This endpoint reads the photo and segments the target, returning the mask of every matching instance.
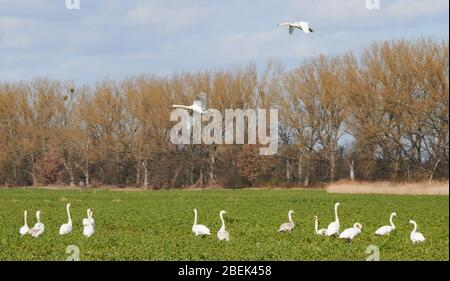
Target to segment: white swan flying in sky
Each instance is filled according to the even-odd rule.
[[[302,30],[304,33],[309,34],[307,33],[312,33],[314,32],[312,28],[310,26],[309,22],[305,22],[301,21],[302,22],[295,22],[289,23],[291,22],[282,23],[278,24],[278,27],[283,26],[288,26],[289,28],[289,34],[292,34],[296,28],[297,29]]]

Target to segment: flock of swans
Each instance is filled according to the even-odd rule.
[[[30,229],[27,223],[27,211],[24,211],[24,225],[20,228],[19,232],[21,236],[28,234],[34,237],[37,237],[44,233],[45,225],[41,222],[40,217],[41,212],[39,209],[36,213],[37,223]],[[283,26],[288,26],[290,35],[296,28],[307,34],[313,32],[313,31],[308,22],[300,21],[302,22],[284,23],[278,24],[278,27]],[[92,210],[87,208],[87,218],[83,218],[83,236],[90,237],[94,232],[94,220],[92,217]],[[70,213],[71,204],[70,203],[66,205],[66,209],[68,218],[68,222],[61,225],[59,232],[60,235],[66,235],[72,233],[72,219]],[[203,225],[197,224],[197,209],[194,210],[195,215],[194,224],[192,228],[193,233],[197,236],[211,235],[209,229]],[[225,229],[225,224],[223,216],[226,212],[222,210],[219,215],[223,225],[217,233],[218,240],[222,240],[229,241],[230,237],[228,232]],[[204,103],[198,104],[194,103],[192,106],[177,105],[173,105],[172,108],[183,108],[194,111],[198,113],[203,114],[207,112]],[[295,213],[291,210],[288,215],[289,217],[289,222],[282,225],[279,230],[281,232],[291,231],[295,226],[292,220],[292,214]],[[324,229],[315,233],[324,233],[329,236],[332,230],[332,234],[337,233],[339,229],[339,221],[332,223],[326,231]],[[354,231],[348,230],[344,231],[341,235],[347,234],[348,232],[355,233],[358,228],[360,232],[362,226],[359,224],[355,224]],[[351,239],[358,234],[353,234]],[[317,225],[317,217],[316,219],[316,227]]]
[[[360,234],[362,230],[362,225],[357,222],[352,227],[340,232],[340,223],[338,213],[339,202],[337,202],[334,207],[335,220],[329,224],[326,229],[319,229],[319,221],[317,216],[314,216],[314,233],[319,236],[328,236],[326,237],[336,236],[341,239],[352,240]],[[39,209],[36,213],[37,223],[30,229],[27,221],[27,212],[25,209],[24,214],[24,225],[18,230],[21,236],[28,234],[33,237],[37,237],[44,233],[45,226],[41,221],[41,212]],[[83,234],[86,238],[92,236],[94,233],[95,222],[93,218],[93,211],[89,208],[87,211],[87,218],[82,219],[83,229]],[[197,209],[194,209],[194,222],[192,228],[192,232],[197,236],[210,236],[211,232],[209,228],[204,225],[198,223],[198,214]],[[230,235],[225,226],[224,216],[227,212],[223,210],[218,214],[222,224],[217,233],[217,238],[221,241],[230,241]],[[61,225],[59,231],[59,235],[66,235],[71,233],[73,228],[72,219],[70,211],[71,204],[69,202],[66,207],[68,222]],[[382,236],[388,235],[396,229],[393,220],[397,215],[394,211],[389,218],[390,225],[383,226],[375,231],[375,235]],[[288,215],[288,222],[281,225],[278,230],[279,233],[290,232],[296,227],[293,218],[294,210],[289,210]],[[409,238],[414,244],[426,241],[425,238],[420,232],[417,232],[417,223],[412,220],[408,222],[414,226]]]
[[[45,229],[45,225],[41,221],[40,214],[41,216],[41,210],[36,211],[36,217],[37,221],[35,225],[30,229],[28,225],[27,218],[27,212],[25,209],[24,214],[24,224],[19,230],[19,234],[22,236],[29,234],[33,237],[37,237],[43,234]],[[86,237],[91,237],[94,233],[95,222],[93,218],[93,213],[92,209],[87,209],[87,218],[83,218],[82,222],[83,226],[83,235]],[[68,222],[61,225],[59,231],[59,235],[66,235],[71,233],[73,228],[72,218],[70,212],[71,203],[66,204],[66,209],[68,218]]]
[[[340,232],[340,223],[338,213],[339,201],[334,205],[335,220],[330,223],[326,229],[319,229],[318,217],[314,215],[314,233],[319,236],[328,236],[326,237],[336,236],[341,239],[345,239],[350,241],[357,237],[362,231],[362,224],[357,222],[350,228],[345,229],[344,231]],[[197,213],[197,209],[194,209],[194,223],[191,231],[197,236],[207,236],[211,235],[210,229],[204,225],[197,223],[198,214]],[[375,231],[375,235],[382,236],[388,235],[396,229],[393,220],[394,217],[398,217],[395,212],[391,214],[389,221],[390,225],[383,226]],[[229,233],[225,228],[225,222],[223,216],[226,213],[223,209],[219,214],[222,224],[217,234],[218,239],[222,241],[229,241],[230,237]],[[288,222],[282,224],[277,231],[281,233],[290,232],[296,227],[292,217],[295,212],[293,210],[289,210],[288,215]],[[417,223],[412,220],[409,221],[414,227],[410,235],[410,239],[414,244],[426,241],[425,238],[420,232],[417,232]]]

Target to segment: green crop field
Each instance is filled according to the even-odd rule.
[[[65,260],[69,255],[65,249],[70,245],[78,246],[80,260],[366,260],[369,255],[365,252],[368,246],[373,245],[379,248],[381,260],[449,260],[449,223],[449,196],[348,195],[328,194],[322,191],[278,190],[217,190],[195,191],[150,191],[146,192],[95,190],[84,192],[73,190],[44,190],[2,189],[0,193],[0,260]],[[357,222],[363,224],[362,234],[350,243],[336,238],[317,237],[313,231],[313,215],[319,216],[319,227],[324,228],[334,219],[333,204],[338,201],[342,203],[339,212],[341,223],[341,231]],[[45,233],[36,239],[30,236],[20,237],[18,231],[23,224],[23,211],[28,210],[28,222],[31,227],[36,221],[34,213],[38,209],[42,209],[42,220],[45,225]],[[214,235],[205,238],[195,237],[191,231],[194,207],[199,211],[199,223],[207,225]],[[95,234],[89,238],[83,237],[81,220],[86,216],[86,208],[93,208],[96,223]],[[388,224],[389,214],[394,211],[399,215],[394,221],[397,227],[395,233],[388,237],[376,237],[373,233],[378,227]],[[218,213],[222,209],[227,210],[226,225],[231,237],[231,242],[219,242],[215,235],[220,226]],[[72,202],[72,214],[74,221],[73,233],[65,236],[58,235],[59,226],[67,221],[65,206],[67,202]],[[407,223],[410,218],[416,220],[420,231],[427,238],[424,244],[413,245],[408,238],[413,226]],[[279,225],[287,220],[288,209],[295,210],[294,220],[297,226],[292,233],[282,234],[277,232]]]

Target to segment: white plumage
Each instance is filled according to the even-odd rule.
[[[359,223],[355,223],[353,227],[345,230],[339,235],[339,238],[342,239],[352,240],[361,233],[362,227],[363,226]]]
[[[299,22],[294,22],[290,23],[290,22],[278,24],[279,28],[281,26],[288,26],[289,28],[289,34],[292,34],[295,29],[303,30],[302,31],[307,34],[314,32],[312,28],[310,26],[309,22],[306,22],[303,21]]]
[[[280,226],[278,231],[281,232],[290,232],[294,229],[295,225],[293,221],[292,216],[295,212],[293,210],[289,210],[288,215],[288,222],[286,223],[284,223]]]
[[[34,227],[30,229],[29,234],[30,232],[31,236],[36,238],[37,237],[44,233],[45,226],[44,225],[41,221],[40,218],[41,211],[39,209],[36,213],[37,222],[34,226]]]
[[[335,235],[339,235],[340,225],[338,214],[338,207],[340,206],[340,202],[337,202],[335,205],[334,209],[335,215],[335,221],[329,224],[326,231],[325,235],[329,237]]]
[[[91,215],[92,211],[90,208],[88,209],[87,210],[87,218],[83,218],[82,222],[83,226],[84,226],[91,225],[89,224],[95,225],[95,222]]]
[[[393,222],[393,217],[395,217],[398,215],[395,213],[396,212],[392,213],[389,220],[390,224],[390,225],[383,226],[376,230],[375,234],[381,236],[389,235],[392,231],[396,228]]]
[[[87,218],[82,221],[84,227],[83,228],[83,235],[86,237],[91,237],[94,233],[94,229],[95,223],[93,217],[93,213],[92,209],[87,209]]]
[[[206,93],[200,93],[198,97],[199,100],[198,101],[194,101],[192,105],[190,106],[178,105],[174,105],[171,107],[176,108],[183,108],[189,110],[191,110],[200,114],[205,114],[211,111],[207,110],[207,104]]]
[[[414,225],[414,228],[410,235],[410,240],[414,243],[412,244],[421,243],[425,241],[425,238],[422,233],[418,232],[417,231],[417,223],[415,221],[411,220],[410,219],[409,223]]]
[[[326,229],[320,229],[319,231],[318,226],[318,217],[316,216],[314,216],[315,224],[315,229],[314,227],[315,233],[316,235],[320,236],[324,236],[326,233]]]
[[[30,230],[28,225],[27,222],[27,212],[25,209],[24,214],[24,225],[19,229],[19,233],[22,237],[23,236],[29,233]]]
[[[206,226],[199,224],[197,224],[197,209],[194,209],[194,223],[192,227],[192,232],[197,236],[207,236],[211,235],[209,228],[206,227]]]
[[[70,208],[71,204],[69,202],[66,206],[66,209],[68,218],[68,222],[60,226],[59,234],[61,235],[65,235],[71,233],[72,229],[72,219],[70,213]]]
[[[217,233],[217,236],[220,241],[229,241],[230,237],[229,233],[225,228],[225,222],[223,216],[225,213],[226,215],[226,211],[222,210],[221,212],[220,210],[219,216],[222,222],[222,223],[221,227]]]

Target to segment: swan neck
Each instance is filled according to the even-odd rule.
[[[72,220],[70,212],[70,207],[68,204],[66,208],[67,209],[68,221],[70,223],[72,223]]]
[[[339,222],[338,213],[338,206],[340,206],[336,204],[335,207],[335,221],[338,222]]]
[[[25,210],[24,215],[24,225],[27,226],[28,225],[27,222],[27,213]]]
[[[318,218],[315,218],[315,232],[318,232]]]
[[[198,225],[197,224],[197,212],[198,211],[194,210],[194,226]]]
[[[393,219],[394,215],[391,215],[390,220],[390,224],[393,229],[395,229],[395,224],[394,226]]]
[[[289,212],[288,214],[288,218],[290,223],[294,224],[293,220],[292,219],[292,213]]]
[[[223,216],[223,215],[224,214],[220,213],[220,217],[222,224],[221,229],[225,229],[225,222]]]
[[[417,230],[417,226],[416,222],[413,222],[414,228],[412,232],[415,233]]]

